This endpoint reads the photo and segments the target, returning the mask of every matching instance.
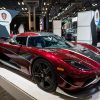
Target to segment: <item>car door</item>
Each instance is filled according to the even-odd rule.
[[[10,39],[9,41],[6,41],[0,42],[0,47],[2,51],[1,53],[3,54],[1,58],[2,59],[9,63],[12,63],[10,62],[15,61],[16,58],[18,58],[17,52],[18,52],[21,46],[14,43],[15,42],[11,43]],[[8,58],[10,59],[5,59]],[[18,67],[18,66],[17,65],[17,67]]]
[[[25,57],[26,56],[22,56],[26,54],[26,51],[25,51],[27,47],[26,46],[27,37],[15,37],[17,38],[11,40],[11,41],[7,42],[5,40],[2,44],[1,42],[1,45],[0,45],[3,51],[4,55],[5,55],[11,59],[7,62],[12,63],[15,65],[18,65],[16,67],[20,69],[23,67],[29,68],[28,67],[30,63]],[[12,41],[12,40],[15,41],[17,42],[13,42]],[[24,47],[24,49],[20,49],[23,48]]]
[[[17,52],[14,47],[13,50],[16,54],[17,55],[16,59],[13,60],[20,65],[20,66],[28,68],[30,64],[29,60],[27,58],[28,54],[29,56],[28,50],[29,52],[27,45],[26,47],[27,41],[27,37],[16,37],[16,39],[15,39],[19,46],[20,46],[17,50]]]

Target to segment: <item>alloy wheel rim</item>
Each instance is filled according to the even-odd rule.
[[[34,71],[34,75],[35,79],[40,86],[40,87],[44,88],[48,88],[51,87],[51,86],[53,82],[52,80],[53,80],[52,70],[51,70],[49,66],[43,63],[39,63],[35,66]]]

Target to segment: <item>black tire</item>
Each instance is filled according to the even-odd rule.
[[[38,86],[39,87],[43,90],[48,92],[52,92],[56,91],[57,85],[56,75],[53,68],[52,64],[47,61],[48,60],[42,59],[37,59],[33,64],[32,71],[32,75],[35,81]]]
[[[5,61],[9,61],[10,59],[10,58],[2,53],[0,53],[0,59],[4,60]]]

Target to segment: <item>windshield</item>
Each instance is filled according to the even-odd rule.
[[[68,48],[73,47],[69,44],[65,43],[65,41],[61,38],[59,38],[55,36],[39,36],[35,37],[29,37],[28,42],[28,46],[34,47],[45,48]]]

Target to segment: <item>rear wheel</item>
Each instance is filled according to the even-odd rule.
[[[51,62],[50,64],[47,60],[41,59],[36,60],[33,64],[32,72],[33,76],[33,77],[38,86],[42,89],[48,92],[52,92],[56,90],[57,86],[56,74],[55,73],[52,64],[51,66]]]

